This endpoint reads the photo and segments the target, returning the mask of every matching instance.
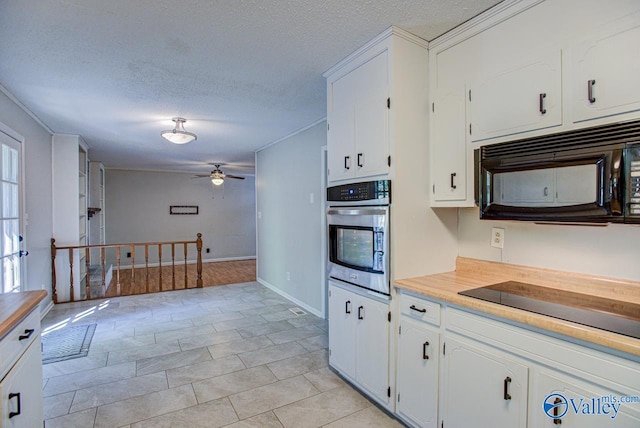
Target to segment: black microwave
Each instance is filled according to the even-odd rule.
[[[594,223],[640,223],[640,120],[579,130],[480,147],[476,154],[476,174],[477,196],[481,219],[545,222]]]

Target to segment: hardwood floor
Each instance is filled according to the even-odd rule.
[[[174,272],[171,265],[159,267],[150,267],[148,271],[144,268],[136,268],[134,274],[135,281],[132,281],[132,269],[124,269],[120,270],[120,287],[122,296],[138,294],[152,293],[160,291],[178,290],[188,288],[196,288],[197,273],[195,264],[187,265],[185,281],[185,265],[176,264]],[[256,281],[256,259],[243,260],[203,263],[202,279],[204,287],[239,283]],[[116,273],[114,269],[112,280],[105,297],[116,297]],[[147,275],[148,277],[148,291],[147,288]]]

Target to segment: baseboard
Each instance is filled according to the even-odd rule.
[[[48,305],[42,310],[41,315],[41,320],[52,310],[55,305],[54,305],[53,301],[49,301]]]
[[[319,310],[310,306],[307,304],[292,296],[261,278],[258,277],[257,280],[259,283],[299,306],[316,316],[320,318],[323,318],[322,312]]]

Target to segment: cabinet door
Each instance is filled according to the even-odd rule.
[[[329,347],[330,351],[329,362],[335,368],[341,371],[348,376],[354,377],[355,373],[355,321],[356,295],[341,288],[329,285]]]
[[[439,353],[439,333],[420,322],[414,320],[407,316],[401,315],[401,331],[399,336],[398,351],[397,390],[398,394],[397,411],[418,426],[428,428],[433,428],[437,427]]]
[[[329,85],[328,104],[328,123],[327,142],[329,177],[330,182],[354,177],[355,172],[355,162],[353,158],[355,150],[355,102],[358,90],[357,70],[354,70]]]
[[[387,102],[388,94],[388,60],[386,50],[358,69],[358,90],[355,101],[355,154],[356,176],[363,177],[388,173],[389,139],[389,111]]]
[[[2,407],[0,411],[0,426],[7,428],[28,428],[43,426],[42,366],[41,345],[39,336],[29,347],[0,384],[0,396]]]
[[[356,177],[363,177],[388,173],[389,135],[387,99],[388,95],[388,63],[387,52],[384,51],[331,84],[328,114],[328,147],[329,181],[336,181]]]
[[[640,426],[640,406],[636,403],[623,403],[619,402],[620,393],[599,389],[592,384],[580,379],[558,372],[542,372],[535,378],[536,384],[531,395],[529,412],[530,426],[540,427],[587,428],[598,428],[608,426],[619,428],[636,428]],[[625,395],[636,395],[636,391]]]
[[[573,51],[573,98],[574,120],[575,122],[640,110],[640,56],[638,52],[640,40],[640,13],[629,18],[621,25],[616,25],[613,30],[585,42],[576,47]]]
[[[431,144],[431,165],[433,173],[433,192],[435,201],[463,201],[467,198],[466,177],[467,172],[466,163],[466,87],[461,87],[456,91],[438,91],[435,96],[432,110],[433,126],[433,138]]]
[[[389,323],[388,319],[389,305],[384,303],[363,297],[360,297],[354,311],[357,319],[356,338],[356,380],[359,385],[384,404],[389,404],[388,390],[389,386]]]
[[[516,68],[498,73],[474,85],[471,90],[471,133],[472,141],[478,141],[556,126],[562,125],[561,80],[561,55],[559,51]]]
[[[500,428],[511,428],[526,427],[527,407],[528,367],[508,358],[507,354],[493,348],[462,338],[446,338],[446,352],[444,358],[445,369],[444,374],[444,389],[445,393],[443,415],[444,427],[451,428],[485,427]]]

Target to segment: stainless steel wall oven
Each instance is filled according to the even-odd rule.
[[[327,268],[329,278],[377,292],[389,296],[389,224],[391,193],[391,184],[389,180],[372,181],[331,187],[327,189],[328,264]]]

